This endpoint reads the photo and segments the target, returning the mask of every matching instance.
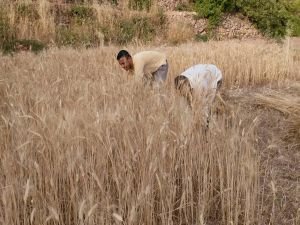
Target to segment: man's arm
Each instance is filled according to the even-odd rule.
[[[142,81],[142,80],[144,76],[144,63],[138,61],[138,63],[137,61],[134,65],[134,72],[135,80],[137,80]]]

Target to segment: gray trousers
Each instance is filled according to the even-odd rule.
[[[153,73],[152,72],[153,77],[153,81],[158,82],[164,82],[167,78],[168,69],[169,65],[168,67],[168,61],[166,64],[162,65],[158,68],[158,70]]]

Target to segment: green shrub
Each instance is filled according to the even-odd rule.
[[[31,20],[36,20],[40,18],[39,14],[35,6],[36,5],[23,3],[17,6],[16,11],[17,18],[29,18]]]
[[[47,46],[43,43],[37,40],[29,39],[24,39],[18,40],[14,39],[16,40],[10,40],[3,43],[2,48],[2,52],[5,54],[12,54],[15,52],[22,51],[20,50],[31,51],[37,53],[45,49],[46,47]]]
[[[82,42],[81,39],[80,34],[79,34],[73,30],[69,27],[58,27],[56,31],[56,42],[58,45],[59,46],[77,46]]]
[[[291,4],[289,6],[289,11],[293,13],[292,14],[290,17],[289,24],[290,35],[293,36],[300,36],[300,0],[296,0]]]
[[[155,35],[155,29],[154,25],[149,17],[136,16],[126,20],[120,22],[120,29],[118,33],[117,42],[121,44],[129,43],[130,42],[135,38],[136,38],[143,41],[151,41]]]
[[[151,16],[151,20],[154,25],[156,29],[157,30],[162,31],[166,29],[167,22],[168,20],[166,15],[162,9],[160,9],[152,18]]]
[[[278,38],[282,37],[286,35],[287,27],[289,16],[289,14],[285,7],[285,5],[280,2],[270,1],[262,1],[262,2],[255,0],[250,0],[248,4],[240,3],[239,7],[240,7],[242,12],[248,16],[249,18],[256,26],[259,29],[265,34],[271,37]]]
[[[15,34],[13,29],[10,25],[8,21],[8,19],[4,13],[0,11],[0,45],[5,42],[7,41],[15,38]]]
[[[72,19],[73,17],[78,24],[82,24],[87,22],[92,21],[95,19],[95,14],[93,9],[89,7],[81,5],[73,5],[70,10],[70,15]]]
[[[104,40],[107,44],[107,42],[112,42],[118,44],[127,44],[136,39],[146,42],[152,41],[155,36],[159,33],[165,32],[166,24],[167,19],[163,12],[159,10],[158,14],[146,16],[138,15],[130,16],[132,17],[121,16],[116,19],[113,24],[102,24],[100,29],[104,36]]]
[[[209,36],[206,34],[198,34],[195,36],[195,40],[198,41],[207,42],[209,40]]]
[[[9,51],[9,49],[13,49],[13,45],[12,44],[16,37],[15,36],[15,30],[10,25],[6,14],[4,10],[0,10],[0,49],[5,53]]]
[[[64,0],[65,3],[74,4],[91,4],[95,1],[93,0]],[[112,4],[117,5],[118,1],[119,0],[106,0]],[[97,0],[98,3],[102,3],[105,1],[101,0]]]
[[[56,33],[56,42],[58,46],[67,46],[78,47],[82,46],[87,47],[96,46],[98,42],[98,40],[95,34],[94,28],[90,26],[72,26],[68,27],[62,26],[57,28]]]
[[[211,29],[217,26],[219,23],[221,19],[222,14],[224,10],[222,3],[224,1],[216,0],[218,1],[206,0],[197,0],[195,5],[198,15],[203,18],[207,18],[209,21],[209,25],[210,29]]]
[[[129,0],[129,7],[130,9],[139,10],[145,10],[149,11],[151,7],[152,3],[152,0]]]
[[[121,44],[125,44],[126,43],[131,42],[135,35],[135,28],[133,22],[130,20],[123,20],[125,21],[121,21],[119,31],[117,35],[117,42]]]
[[[151,41],[155,35],[155,25],[152,23],[151,18],[147,17],[137,17],[132,20],[135,32],[135,36],[139,39],[145,41]]]
[[[109,0],[109,1],[111,4],[116,6],[117,4],[118,6],[118,0]]]
[[[181,3],[178,3],[175,9],[178,11],[193,11],[193,6],[194,8],[193,4],[184,2],[179,2]]]
[[[287,27],[293,13],[289,11],[289,7],[290,2],[283,0],[275,0],[277,1],[267,0],[264,1],[260,0],[246,0],[248,1],[240,0],[196,0],[196,10],[201,17],[208,18],[209,22],[209,28],[212,29],[218,25],[222,17],[223,13],[230,13],[241,12],[251,20],[256,26],[259,29],[265,34],[272,37],[282,37],[286,35]]]
[[[66,13],[70,20],[68,24],[63,26],[58,25],[56,28],[56,42],[58,46],[69,46],[76,47],[83,46],[88,47],[97,45],[98,41],[95,34],[98,27],[98,23],[96,18],[96,14],[93,8],[85,5],[72,5],[70,9]],[[75,3],[80,3],[79,1]]]
[[[295,17],[297,16],[293,17],[292,17],[289,24],[290,31],[290,35],[293,36],[300,36],[300,17]]]
[[[73,33],[72,30],[67,27],[58,27],[56,30],[56,43],[60,46],[71,46],[75,44],[76,40],[77,39],[76,34]]]
[[[22,48],[20,50],[24,49],[29,50],[35,53],[37,53],[45,49],[46,47],[46,45],[40,41],[31,39],[20,39],[22,40],[17,40],[15,41],[15,45],[16,51],[18,51],[18,47]]]

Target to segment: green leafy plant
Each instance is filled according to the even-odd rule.
[[[218,0],[217,1],[207,0],[197,0],[195,6],[197,11],[200,17],[204,18],[208,18],[209,22],[209,25],[210,29],[216,27],[219,23],[220,22],[223,10],[222,1]]]
[[[289,6],[289,11],[293,13],[292,14],[290,17],[289,24],[290,35],[293,36],[300,36],[300,0],[296,0],[287,6]]]
[[[248,17],[256,26],[259,29],[265,34],[271,37],[278,38],[285,36],[289,22],[295,31],[299,28],[296,28],[295,24],[298,24],[297,20],[293,13],[290,1],[279,0],[275,1],[269,0],[264,1],[256,0],[249,0],[245,1],[241,0],[196,0],[195,8],[199,16],[204,18],[208,18],[209,24],[209,29],[211,30],[217,26],[218,26],[224,13],[234,13],[239,12]]]
[[[249,18],[256,26],[259,29],[265,34],[271,37],[278,38],[282,37],[286,35],[287,27],[289,16],[289,14],[283,3],[279,1],[278,2],[272,1],[265,1],[249,0],[248,4],[244,4],[240,3],[239,7],[243,13],[247,15]]]

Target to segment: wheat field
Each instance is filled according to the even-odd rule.
[[[300,107],[299,62],[295,51],[286,44],[281,45],[262,41],[238,41],[212,42],[205,43],[192,43],[179,46],[130,46],[126,48],[132,53],[149,49],[155,49],[167,53],[170,69],[166,85],[160,89],[145,88],[132,82],[120,68],[115,58],[120,47],[111,46],[88,49],[52,48],[37,55],[25,51],[13,56],[0,56],[0,224],[55,224],[64,225],[85,224],[89,225],[106,224],[150,225],[155,224],[193,225],[228,224],[299,224],[299,189]],[[201,125],[201,107],[195,109],[192,116],[173,89],[173,79],[184,69],[196,63],[214,63],[223,71],[224,84],[215,102],[209,130],[205,133]]]

